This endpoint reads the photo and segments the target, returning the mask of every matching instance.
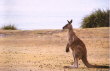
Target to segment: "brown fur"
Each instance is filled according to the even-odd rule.
[[[109,66],[97,66],[89,64],[88,60],[87,59],[87,50],[85,45],[82,40],[81,40],[78,38],[73,30],[72,26],[71,22],[72,24],[72,19],[71,21],[67,21],[69,22],[62,28],[64,29],[68,29],[68,42],[66,48],[66,52],[69,52],[69,48],[71,48],[73,54],[74,60],[74,61],[73,65],[69,66],[65,66],[65,68],[78,68],[78,60],[81,59],[85,65],[89,68],[96,68],[94,67],[99,68],[109,68]]]

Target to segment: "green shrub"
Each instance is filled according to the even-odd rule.
[[[89,15],[83,18],[83,20],[81,24],[81,27],[84,28],[88,28],[101,27],[109,27],[109,16],[110,10],[106,10],[106,11],[98,9],[99,10],[97,10],[94,12],[93,12]]]
[[[17,28],[13,25],[6,25],[8,26],[4,25],[1,29],[6,30],[17,30]]]

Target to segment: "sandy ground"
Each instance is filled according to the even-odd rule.
[[[88,68],[83,64],[81,60],[79,60],[79,68],[77,69],[64,69],[63,66],[67,66],[72,64],[73,63],[73,59],[71,51],[68,53],[65,52],[65,48],[67,43],[67,31],[57,30],[38,30],[28,31],[30,30],[24,31],[19,31],[21,30],[13,31],[6,31],[0,30],[0,71],[109,71],[109,69],[102,69],[92,68]],[[98,65],[104,65],[108,66],[109,64],[110,57],[109,56],[109,28],[98,28],[96,29],[75,29],[76,35],[83,40],[86,45],[88,53],[88,60],[91,64]]]

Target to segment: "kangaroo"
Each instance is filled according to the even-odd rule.
[[[87,57],[87,50],[85,45],[82,40],[81,40],[78,38],[73,30],[72,23],[71,25],[72,21],[73,20],[69,21],[67,20],[68,23],[62,28],[64,29],[68,29],[68,42],[66,48],[66,52],[69,52],[69,48],[71,48],[74,59],[74,61],[73,65],[69,66],[64,66],[64,68],[78,68],[78,60],[81,59],[85,65],[89,68],[109,68],[109,66],[98,66],[92,65],[88,62]]]

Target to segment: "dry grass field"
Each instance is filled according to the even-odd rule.
[[[0,71],[109,71],[109,69],[102,69],[92,68],[88,68],[83,64],[81,60],[79,62],[79,68],[77,69],[64,69],[63,66],[71,65],[73,61],[73,59],[71,51],[68,53],[65,52],[65,48],[67,43],[67,30],[64,31],[60,30],[29,30],[23,31],[19,30],[13,31],[8,31],[0,30]],[[88,60],[91,64],[98,65],[109,65],[110,58],[109,55],[109,28],[95,28],[91,29],[87,28],[89,29],[74,29],[74,30],[79,38],[83,40],[86,45],[88,53]]]

